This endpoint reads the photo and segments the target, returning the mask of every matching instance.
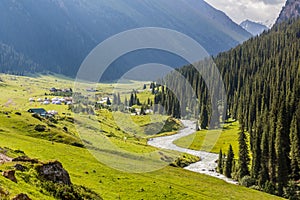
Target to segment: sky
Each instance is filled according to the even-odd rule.
[[[224,12],[234,21],[239,24],[243,21],[247,19],[257,22],[261,22],[265,24],[270,25],[275,22],[282,8],[285,4],[286,0],[204,0],[208,3],[214,7]]]

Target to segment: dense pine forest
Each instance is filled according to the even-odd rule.
[[[3,72],[11,74],[23,75],[25,72],[29,73],[33,73],[39,70],[40,70],[41,66],[40,66],[29,59],[24,55],[15,51],[16,50],[12,47],[7,45],[0,42],[0,53],[1,51],[0,58],[0,65],[1,67],[0,72],[3,73]]]
[[[226,88],[228,103],[226,118],[238,119],[241,126],[239,140],[240,152],[232,152],[231,147],[225,158],[221,152],[220,157],[223,163],[219,163],[226,176],[237,179],[245,184],[266,192],[293,199],[299,199],[299,190],[298,186],[300,177],[300,65],[300,20],[291,20],[275,26],[268,32],[262,34],[227,52],[219,54],[214,60],[221,73]],[[200,105],[196,113],[200,112],[199,124],[200,128],[214,128],[215,124],[208,127],[211,116],[212,107],[217,105],[211,105],[210,100],[211,98],[201,77],[193,67],[187,66],[178,71],[189,81],[196,93],[197,97],[200,101]],[[171,91],[165,89],[156,95],[157,102],[164,105],[168,113],[178,117],[184,117],[179,111],[178,100]],[[167,76],[168,83],[176,83],[182,89],[181,82],[177,82],[175,76]],[[238,155],[238,160],[232,159],[234,153]],[[204,65],[208,62],[203,62],[198,65]],[[246,131],[250,136],[249,143]],[[189,103],[183,106],[190,107]]]

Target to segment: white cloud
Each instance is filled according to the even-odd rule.
[[[263,22],[269,21],[270,22],[274,22],[277,18],[278,17],[280,12],[286,1],[287,0],[204,0],[216,8],[223,11],[224,12],[232,19],[236,22],[239,23],[247,19],[254,21]]]

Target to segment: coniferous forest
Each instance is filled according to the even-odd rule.
[[[297,182],[300,178],[300,62],[300,20],[291,20],[274,26],[271,30],[262,34],[227,52],[220,54],[213,59],[220,72],[226,87],[228,106],[226,118],[236,119],[240,122],[239,152],[233,152],[229,149],[228,154],[219,165],[226,169],[219,170],[227,176],[246,182],[254,182],[255,188],[263,191],[292,199],[297,199]],[[210,123],[212,107],[217,105],[211,105],[210,96],[200,74],[192,66],[187,66],[178,70],[190,83],[199,99],[200,105],[195,113],[199,112],[199,127],[204,128],[215,128]],[[158,93],[156,99],[167,108],[167,113],[177,117],[184,117],[179,111],[178,99],[172,93],[165,89]],[[166,77],[169,83],[177,83],[175,76]],[[234,153],[240,157],[236,161],[232,158]],[[208,63],[204,61],[198,65],[204,65]],[[245,136],[245,132],[249,133],[249,139]],[[183,105],[190,109],[192,105]],[[182,89],[181,82],[177,82]],[[220,158],[224,158],[221,152]]]

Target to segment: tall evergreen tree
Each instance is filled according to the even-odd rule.
[[[244,130],[243,125],[241,125],[238,142],[239,142],[239,160],[238,158],[239,166],[239,180],[240,180],[245,176],[250,175],[249,169],[248,167],[250,160],[249,155],[249,151],[247,142],[247,138],[245,133]]]
[[[218,163],[218,172],[221,174],[223,174],[223,156],[222,149],[220,149]]]
[[[129,107],[132,107],[135,103],[134,97],[133,93],[131,93],[129,103]]]
[[[299,180],[300,178],[300,146],[299,129],[299,125],[298,125],[296,116],[294,115],[291,125],[290,132],[291,149],[290,153],[291,163],[291,175],[290,175],[293,180]]]
[[[232,150],[232,145],[230,144],[227,155],[225,170],[225,171],[224,175],[229,178],[233,177],[231,176],[233,167],[234,155],[233,148]]]
[[[288,168],[287,163],[288,163],[285,150],[285,140],[287,139],[285,136],[285,131],[286,133],[285,126],[284,122],[283,124],[285,113],[284,104],[282,103],[281,105],[277,123],[276,132],[276,138],[275,145],[277,160],[277,171],[278,191],[278,196],[282,196],[284,191],[283,190],[284,186],[287,184],[288,180]]]
[[[268,167],[268,155],[269,150],[268,143],[268,128],[266,128],[263,133],[261,144],[262,155],[261,156],[261,170],[259,172],[258,182],[259,186],[263,188],[265,187],[265,183],[269,180]]]
[[[260,170],[261,170],[261,145],[262,127],[261,122],[258,122],[258,124],[255,131],[255,135],[253,139],[252,156],[251,177],[256,179],[258,178]]]
[[[206,129],[208,127],[208,123],[209,119],[207,118],[209,118],[207,109],[205,105],[203,104],[201,109],[200,116],[200,125],[201,129]]]

